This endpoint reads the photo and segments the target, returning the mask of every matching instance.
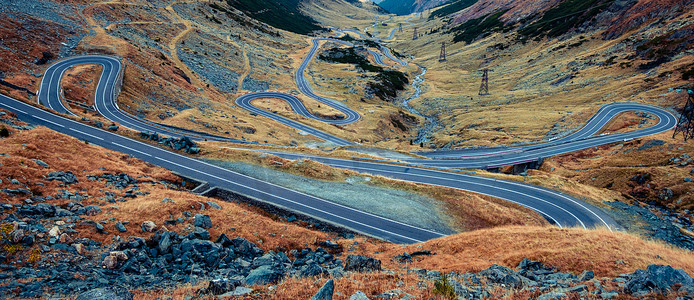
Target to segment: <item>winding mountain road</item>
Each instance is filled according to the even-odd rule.
[[[558,226],[563,227],[576,226],[586,228],[602,226],[612,229],[618,229],[617,223],[600,209],[567,195],[548,189],[518,182],[494,179],[447,171],[421,168],[419,165],[440,168],[488,168],[525,162],[600,145],[627,140],[670,130],[676,123],[675,116],[656,106],[631,103],[607,104],[580,130],[563,138],[546,143],[512,148],[458,150],[420,153],[432,159],[415,159],[403,161],[406,165],[371,161],[338,159],[280,152],[269,152],[289,159],[308,158],[336,167],[408,181],[466,190],[503,199],[533,209]],[[126,153],[151,163],[208,183],[261,201],[365,234],[398,243],[413,243],[444,236],[437,232],[412,226],[341,205],[208,164],[199,160],[149,145],[51,113],[0,94],[0,107],[14,111],[20,119],[49,128],[110,149]],[[130,115],[120,110],[115,101],[117,79],[122,70],[122,65],[118,59],[107,56],[81,56],[58,61],[46,70],[38,98],[39,103],[59,113],[72,114],[60,99],[60,79],[69,67],[81,64],[98,64],[104,67],[97,87],[95,105],[98,111],[108,119],[135,130],[174,134],[180,134]],[[251,93],[238,98],[235,103],[248,110],[340,145],[349,145],[353,143],[251,105],[253,99],[270,97],[284,99],[302,116],[334,124],[349,124],[359,120],[361,116],[337,100],[322,97],[314,94],[304,75],[307,65],[315,55],[320,43],[326,40],[350,45],[348,42],[331,39],[316,39],[309,53],[295,74],[296,82],[301,92],[344,113],[345,118],[333,120],[313,116],[298,98],[288,94],[272,92]],[[627,111],[642,111],[655,115],[659,120],[657,125],[627,133],[595,136],[617,114]]]

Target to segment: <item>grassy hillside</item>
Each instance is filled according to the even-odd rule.
[[[404,15],[412,13],[413,8],[416,0],[385,0],[378,5],[392,13],[400,15]]]
[[[477,0],[458,0],[440,8],[432,12],[429,18],[432,19],[435,17],[444,17],[462,10],[471,6],[477,2]]]
[[[242,11],[249,16],[277,28],[300,34],[307,34],[313,31],[322,29],[312,18],[303,14],[299,10],[300,0],[227,0],[228,4]]]

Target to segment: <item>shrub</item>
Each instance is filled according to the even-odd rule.
[[[439,279],[435,281],[434,286],[433,293],[436,295],[440,295],[448,299],[456,299],[455,290],[448,280],[448,275],[444,275],[439,278]]]
[[[4,126],[3,125],[1,129],[0,127],[0,137],[4,138],[9,137],[9,130]]]

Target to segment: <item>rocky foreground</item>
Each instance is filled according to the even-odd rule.
[[[38,265],[20,265],[10,262],[0,265],[0,276],[5,283],[0,288],[0,293],[6,297],[34,298],[49,295],[74,295],[82,293],[77,299],[92,299],[99,295],[104,299],[132,299],[129,289],[156,288],[173,288],[187,283],[196,284],[208,281],[208,286],[197,291],[198,295],[240,296],[261,293],[268,290],[263,286],[272,285],[291,277],[306,278],[341,278],[351,273],[374,272],[394,272],[390,270],[382,270],[380,260],[363,255],[347,255],[343,262],[339,257],[343,251],[340,245],[331,241],[320,242],[318,248],[286,251],[264,251],[255,244],[243,238],[230,239],[223,233],[213,241],[207,229],[213,225],[208,215],[198,214],[169,221],[191,223],[194,229],[189,234],[180,234],[148,221],[140,224],[138,232],[156,232],[148,238],[133,236],[109,245],[102,245],[88,239],[72,240],[69,235],[73,227],[94,227],[101,232],[105,229],[100,224],[88,221],[79,221],[80,215],[100,213],[98,207],[83,207],[76,204],[65,208],[45,203],[21,205],[3,219],[12,226],[5,226],[2,235],[5,245],[30,245],[40,243],[40,252],[51,253],[50,259],[43,258]],[[451,298],[482,299],[514,294],[540,299],[561,299],[569,297],[579,297],[593,299],[612,299],[624,296],[639,297],[656,294],[687,299],[694,297],[694,279],[683,270],[661,265],[651,265],[645,270],[639,270],[613,278],[594,278],[594,273],[588,269],[580,274],[563,273],[538,261],[523,259],[515,270],[497,264],[476,273],[456,273],[442,274],[436,270],[409,269],[408,264],[420,256],[437,255],[423,249],[411,254],[405,253],[392,258],[410,273],[419,277],[418,286],[425,289],[434,284],[433,293]],[[357,292],[349,299],[410,299],[414,297],[397,288],[373,295]],[[332,299],[334,283],[331,279],[316,295],[315,299]],[[48,228],[45,221],[54,222],[55,226]],[[2,210],[11,210],[12,206],[4,205]]]

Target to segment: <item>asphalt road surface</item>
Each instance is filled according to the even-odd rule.
[[[234,192],[368,235],[399,243],[412,243],[440,237],[442,234],[360,211],[211,165],[201,161],[80,123],[5,96],[0,96],[0,107],[13,111],[23,120],[46,127],[113,150],[125,153],[162,167]],[[675,125],[676,119],[672,114],[658,107],[632,103],[607,104],[580,130],[563,138],[540,144],[512,148],[470,149],[420,153],[432,159],[409,160],[404,163],[443,168],[485,168],[520,163],[600,145],[633,139],[669,130]],[[448,187],[484,194],[520,204],[536,211],[560,227],[574,226],[588,228],[599,226],[618,229],[617,224],[601,210],[577,199],[555,191],[523,183],[486,178],[462,173],[420,168],[414,165],[387,164],[377,161],[348,160],[306,156],[298,154],[274,152],[274,154],[289,158],[309,158],[333,166],[408,181]],[[163,132],[161,127],[132,116],[120,110],[114,99],[116,79],[122,67],[118,59],[106,56],[82,56],[59,61],[47,69],[39,93],[39,103],[57,112],[72,114],[59,99],[60,79],[67,68],[80,64],[99,64],[104,67],[97,89],[95,102],[97,110],[108,119],[139,131]],[[256,98],[275,97],[288,101],[294,110],[307,117],[311,115],[301,102],[292,95],[272,92],[264,92],[245,95],[236,100],[239,105],[256,113],[341,145],[347,145],[352,143],[251,105],[250,101]],[[627,111],[645,111],[658,117],[657,125],[627,133],[595,136],[597,132],[618,114]],[[339,101],[314,95],[320,101],[343,111],[347,117],[340,120],[321,120],[337,124],[357,121],[361,117]],[[300,90],[310,96],[312,91],[303,75],[305,68],[316,53],[319,41],[314,41],[314,45],[295,77]]]

